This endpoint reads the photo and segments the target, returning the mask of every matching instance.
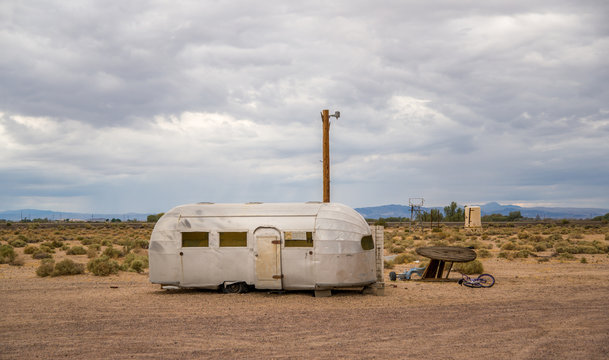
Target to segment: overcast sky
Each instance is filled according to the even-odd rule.
[[[300,4],[283,1],[3,1],[0,9],[0,211],[27,208],[91,212],[161,212],[179,204],[197,202],[298,202],[322,199],[321,109],[341,112],[341,118],[331,121],[331,199],[354,207],[408,203],[408,198],[423,197],[426,205],[477,204],[495,201],[505,204],[609,208],[609,1],[310,1]]]

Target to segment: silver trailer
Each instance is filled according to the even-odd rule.
[[[362,216],[353,209],[339,203],[269,203],[223,204],[200,203],[175,207],[159,219],[152,233],[149,247],[150,281],[166,288],[198,288],[213,289],[222,288],[230,292],[241,292],[252,286],[258,289],[291,290],[315,290],[317,295],[330,294],[329,290],[339,287],[363,287],[377,282],[375,248],[370,228]]]

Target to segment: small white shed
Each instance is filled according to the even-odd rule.
[[[169,211],[159,219],[152,233],[149,246],[150,282],[167,286],[214,289],[222,287],[229,291],[241,291],[247,286],[254,286],[259,289],[294,289],[327,290],[337,287],[357,287],[376,283],[375,247],[370,228],[364,218],[353,209],[339,203],[270,203],[220,204],[202,203],[178,206]]]
[[[480,206],[466,206],[464,207],[465,219],[465,228],[481,228],[481,211]]]

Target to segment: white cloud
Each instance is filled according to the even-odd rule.
[[[223,201],[306,201],[320,197],[321,126],[318,112],[325,108],[344,114],[332,124],[333,199],[355,206],[400,202],[414,195],[426,197],[440,205],[455,200],[462,202],[491,201],[609,206],[607,143],[609,132],[606,54],[609,50],[608,4],[599,1],[516,3],[504,1],[483,4],[464,2],[374,4],[360,1],[292,4],[280,3],[154,2],[104,3],[28,2],[8,1],[0,5],[0,46],[5,50],[0,61],[0,162],[3,188],[0,198],[8,209],[38,201],[42,204],[67,204],[73,198],[74,207],[134,210],[138,208],[158,210],[188,199]]]

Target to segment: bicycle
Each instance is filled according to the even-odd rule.
[[[489,288],[493,286],[495,282],[495,280],[493,276],[489,274],[481,274],[476,278],[472,278],[465,274],[462,274],[462,278],[457,282],[461,285],[473,288]]]

